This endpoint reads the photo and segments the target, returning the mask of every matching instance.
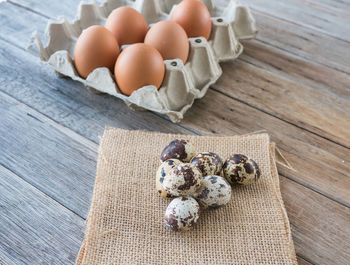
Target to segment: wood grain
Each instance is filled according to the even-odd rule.
[[[281,177],[281,190],[283,199],[291,222],[293,239],[295,244],[296,252],[317,264],[348,264],[350,259],[350,243],[349,239],[350,231],[350,209],[340,205],[330,200],[326,200],[320,195],[300,185],[292,185],[290,180]],[[303,205],[303,207],[295,207],[295,205]]]
[[[31,0],[8,0],[8,2],[21,8],[24,8],[34,13],[38,13],[39,15],[52,18],[56,18],[59,16],[64,15],[64,17],[70,20],[74,19],[77,13],[80,0],[58,1],[54,1],[50,2],[50,5],[47,5],[47,2]],[[64,13],[60,13],[61,10],[65,12]],[[99,0],[95,2],[102,2]]]
[[[321,92],[325,94],[330,93],[337,97],[348,99],[350,98],[350,75],[344,73],[299,57],[291,56],[287,53],[277,48],[272,47],[256,40],[244,41],[244,52],[238,60],[242,60],[251,64],[280,76],[310,87],[315,90],[321,90]]]
[[[44,36],[45,29],[48,19],[32,12],[14,5],[8,2],[0,3],[0,19],[2,27],[0,33],[0,38],[4,41],[25,49],[29,43],[30,37],[32,33],[36,30],[43,36]],[[28,23],[29,20],[32,23]]]
[[[84,234],[85,225],[83,219],[65,208],[5,168],[0,165],[0,263],[6,265],[17,264],[73,264],[80,247]]]
[[[348,42],[318,32],[314,30],[297,25],[279,18],[273,17],[257,11],[253,12],[259,32],[256,37],[257,40],[279,49],[285,53],[304,58],[310,61],[324,65],[349,74],[350,72],[350,46]]]
[[[350,140],[348,136],[350,129],[350,123],[345,121],[350,121],[350,102],[349,91],[345,90],[338,92],[331,89],[319,89],[305,85],[301,83],[266,70],[260,66],[256,66],[239,60],[232,62],[222,64],[223,74],[217,82],[212,87],[222,92],[231,97],[245,102],[251,106],[291,123],[334,141],[350,148]]]
[[[345,0],[346,1],[340,0],[316,0],[318,1],[312,0],[307,0],[312,3],[316,3],[325,7],[325,8],[329,8],[343,11],[350,10],[347,8],[350,8],[350,2]]]
[[[249,4],[253,10],[256,10],[275,17],[282,18],[294,24],[300,25],[306,28],[310,28],[333,37],[347,41],[350,41],[350,37],[348,33],[350,30],[349,18],[350,19],[348,10],[334,9],[328,8],[318,5],[316,1],[312,2],[301,0],[280,1],[276,0],[265,1],[261,0],[245,0],[245,3]]]
[[[95,167],[97,156],[97,144],[91,142],[54,122],[23,104],[0,92],[0,140],[1,144],[0,151],[0,164],[5,166],[26,181],[80,216],[86,217],[89,207],[95,176]]]

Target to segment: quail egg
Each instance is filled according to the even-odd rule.
[[[203,176],[210,175],[220,175],[220,173],[222,169],[223,163],[221,159],[216,153],[210,152],[203,152],[198,154],[192,158],[191,163],[200,169],[203,175]]]
[[[183,163],[179,160],[175,159],[170,159],[163,162],[162,163],[159,167],[156,173],[156,188],[158,192],[162,198],[171,198],[172,196],[165,191],[162,186],[163,180],[164,182],[164,177],[168,174],[170,170],[181,163]]]
[[[202,178],[202,174],[199,169],[195,166],[189,163],[181,163],[170,170],[165,176],[163,181],[162,186],[165,192],[174,197],[180,196],[184,196],[196,193],[201,186]]]
[[[200,211],[200,206],[194,198],[187,196],[183,197],[180,197],[173,199],[166,209],[164,220],[166,227],[171,230],[176,231],[188,230],[192,228],[197,221],[199,217]]]
[[[161,161],[164,161],[170,159],[178,159],[182,161],[183,162],[189,162],[191,159],[195,154],[194,148],[192,144],[185,140],[181,139],[177,139],[172,141],[162,150],[161,157],[160,156]]]
[[[256,181],[260,178],[261,172],[256,162],[244,155],[240,154],[235,154],[227,159],[224,164],[222,174],[230,184],[248,185]]]
[[[226,180],[226,179],[220,176],[214,175],[208,175],[203,177],[202,185],[196,198],[201,206],[204,208],[210,208],[214,209],[219,208],[227,204],[231,200],[232,189],[230,185]]]

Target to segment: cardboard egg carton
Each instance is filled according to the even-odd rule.
[[[219,62],[236,59],[242,52],[243,47],[238,40],[254,37],[257,31],[254,20],[249,9],[234,0],[220,2],[220,0],[203,0],[210,12],[212,23],[212,31],[208,42],[204,37],[194,38],[189,38],[190,48],[188,60],[185,65],[178,59],[164,61],[166,70],[164,80],[159,91],[153,86],[145,86],[135,91],[129,96],[122,94],[116,84],[113,74],[106,68],[97,68],[85,79],[81,78],[76,71],[72,58],[76,40],[84,29],[92,25],[104,25],[107,17],[114,9],[123,6],[130,6],[139,11],[150,25],[159,21],[169,19],[172,12],[180,0],[138,0],[134,1],[122,0],[107,0],[101,4],[93,3],[80,3],[76,20],[70,23],[63,16],[54,21],[49,21],[46,30],[47,46],[43,44],[37,32],[33,33],[28,50],[33,53],[39,55],[41,60],[50,66],[61,76],[67,76],[82,83],[89,88],[96,92],[107,93],[121,99],[129,106],[134,109],[145,109],[166,115],[174,122],[179,122],[195,100],[204,96],[210,85],[216,82],[222,73]]]

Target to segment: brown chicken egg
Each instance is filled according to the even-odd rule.
[[[162,56],[164,60],[180,58],[185,65],[187,60],[189,49],[189,43],[187,35],[183,28],[178,24],[172,21],[160,21],[151,27],[151,28],[147,33],[145,38],[144,43],[152,46],[158,50]]]
[[[130,7],[119,7],[113,11],[108,17],[106,21],[105,27],[113,33],[117,40],[120,46],[126,44],[130,44],[143,42],[145,36],[147,32],[148,28],[147,24],[144,18],[139,12],[134,9]]]
[[[156,49],[149,45],[142,43],[137,43],[129,46],[124,50],[120,54],[115,65],[115,75],[116,81],[122,93],[129,96],[136,90],[147,85],[152,85],[158,88],[161,86],[164,76],[165,68],[162,56]]]
[[[171,16],[171,20],[181,25],[189,37],[199,37],[201,36],[207,39],[209,38],[211,31],[211,19],[209,11],[207,7],[201,1],[197,0],[183,0],[174,10]]]
[[[117,58],[119,54],[119,46],[116,40],[111,32],[102,26],[95,25],[85,29],[79,37],[76,43],[74,51],[74,60],[75,66],[78,72],[81,77],[85,78],[95,69],[99,67],[107,67],[112,71]]]

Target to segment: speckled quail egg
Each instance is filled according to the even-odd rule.
[[[164,218],[165,226],[169,229],[174,231],[178,231],[187,230],[191,229],[197,221],[199,217],[200,211],[200,206],[194,198],[187,196],[183,197],[180,197],[173,199],[166,209],[165,217]]]
[[[192,194],[196,194],[201,185],[202,181],[202,174],[199,169],[195,166],[189,163],[181,163],[170,170],[165,176],[163,181],[162,186],[165,192],[166,192],[171,196],[175,197],[180,196],[184,196]]]
[[[230,185],[226,180],[226,179],[220,176],[214,175],[208,175],[203,177],[202,185],[196,197],[200,205],[204,208],[209,208],[216,209],[221,207],[227,204],[231,200],[232,189]]]
[[[198,154],[191,159],[191,163],[200,169],[203,175],[203,176],[210,175],[220,175],[220,173],[222,169],[223,164],[222,160],[216,153],[210,152],[203,152]]]
[[[222,174],[230,184],[248,185],[256,181],[260,178],[261,173],[257,163],[253,160],[244,155],[240,154],[234,154],[224,162]]]
[[[172,196],[165,191],[162,186],[163,180],[164,182],[164,178],[169,172],[169,171],[177,165],[181,164],[182,163],[180,160],[176,159],[170,159],[163,162],[162,163],[159,167],[156,173],[156,188],[158,192],[162,198],[171,198]]]
[[[195,154],[194,146],[192,144],[185,140],[181,139],[177,139],[172,141],[162,150],[161,157],[160,156],[161,161],[164,161],[170,159],[178,159],[182,161],[183,162],[189,162],[191,159]]]

